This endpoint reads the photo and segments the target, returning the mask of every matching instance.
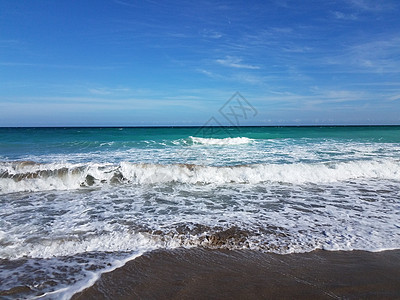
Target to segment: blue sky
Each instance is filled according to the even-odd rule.
[[[282,0],[260,1],[159,1],[102,0],[90,1],[39,0],[34,1],[0,0],[0,126],[167,125],[201,125],[212,117],[223,124],[228,124],[218,110],[238,90],[256,110],[257,114],[241,120],[241,125],[400,124],[400,2],[388,0],[286,1]]]

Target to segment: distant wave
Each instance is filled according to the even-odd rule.
[[[191,136],[188,138],[190,138],[193,143],[193,144],[214,145],[234,145],[247,144],[253,141],[252,139],[246,137],[226,138],[219,139],[217,138],[207,138],[195,137]]]
[[[25,191],[60,190],[77,189],[92,186],[96,186],[120,184],[146,184],[169,183],[200,184],[227,184],[232,183],[255,184],[263,182],[281,182],[294,184],[315,183],[324,183],[342,181],[360,178],[371,179],[369,178],[400,180],[400,161],[382,160],[380,161],[362,161],[310,164],[301,163],[289,164],[263,164],[228,166],[221,167],[184,164],[169,164],[165,165],[122,162],[118,165],[110,164],[97,164],[93,163],[83,164],[39,164],[32,162],[6,162],[0,163],[0,194]]]

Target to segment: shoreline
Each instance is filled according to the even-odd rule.
[[[104,298],[121,299],[219,299],[223,298],[236,299],[250,298],[255,299],[267,298],[326,299],[350,298],[387,299],[400,298],[400,250],[390,250],[379,252],[355,251],[329,251],[317,250],[307,253],[283,254],[265,253],[249,250],[213,250],[201,248],[179,248],[171,250],[157,250],[146,253],[111,272],[102,274],[99,280],[92,286],[74,295],[71,299],[100,299]]]

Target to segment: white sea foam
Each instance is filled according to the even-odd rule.
[[[372,177],[343,182],[339,181],[314,185],[288,185],[277,182],[253,184],[230,183],[221,185],[209,184],[158,184],[150,188],[145,184],[139,184],[128,187],[120,184],[102,189],[92,189],[85,192],[79,191],[64,192],[60,191],[1,195],[2,207],[0,215],[0,258],[7,260],[23,259],[27,263],[19,267],[18,272],[0,268],[4,286],[13,287],[15,282],[31,285],[37,278],[41,282],[57,282],[57,286],[52,285],[39,288],[49,297],[66,298],[94,282],[101,273],[122,265],[129,259],[152,249],[199,246],[212,248],[249,249],[280,253],[308,252],[315,249],[336,250],[361,250],[376,251],[398,248],[400,241],[400,229],[398,225],[398,182]],[[173,173],[182,172],[187,176],[198,168],[218,172],[222,168],[212,167],[174,165],[160,167]],[[138,165],[126,163],[118,167],[118,173],[136,168],[145,173],[148,168],[157,170],[158,165]],[[115,166],[98,166],[100,173],[115,170]],[[134,172],[123,176],[134,178],[139,174]],[[33,276],[26,279],[23,275],[30,272]],[[231,168],[251,168],[249,165]],[[231,233],[224,235],[223,232],[231,229]],[[148,178],[145,182],[155,181]]]
[[[73,295],[82,291],[94,285],[97,280],[101,277],[101,274],[114,271],[116,269],[124,266],[127,262],[132,260],[140,256],[147,251],[138,251],[131,255],[123,259],[119,260],[113,260],[109,265],[109,266],[96,272],[92,272],[86,276],[85,280],[79,281],[75,284],[71,286],[50,292],[46,293],[39,298],[46,297],[52,295],[56,295],[58,299],[64,300],[71,299]]]
[[[32,266],[27,265],[31,270],[36,268],[38,273],[42,272],[46,272],[45,276],[51,277],[54,273],[59,276],[60,272],[65,272],[63,280],[70,280],[76,283],[65,286],[63,284],[47,291],[43,294],[32,299],[50,298],[57,297],[57,299],[70,299],[72,295],[94,284],[100,277],[102,273],[113,271],[115,269],[123,266],[127,262],[145,253],[159,248],[168,249],[178,247],[178,243],[172,239],[153,238],[149,235],[139,233],[114,232],[106,234],[89,237],[78,240],[51,240],[33,243],[27,243],[3,247],[0,251],[0,258],[5,259],[34,259],[38,262]],[[4,282],[5,286],[12,286],[15,273],[13,274],[5,270],[0,270],[0,276],[4,277]],[[84,255],[81,259],[72,259],[72,263],[64,260],[68,257],[71,258],[78,254]],[[97,252],[102,253],[98,259],[84,254]],[[101,256],[108,252],[107,261],[102,262]],[[100,269],[84,270],[87,268],[96,264]],[[113,256],[110,252],[119,253]],[[23,266],[20,266],[22,272],[24,272]],[[68,274],[71,267],[72,274]],[[45,260],[36,260],[43,257]],[[76,267],[80,265],[82,269]],[[47,265],[47,260],[50,260]]]
[[[269,140],[252,140],[249,144],[235,145],[219,145],[195,144],[188,138],[169,141],[162,141],[163,146],[158,142],[150,140],[142,142],[140,146],[136,144],[128,144],[118,147],[112,147],[99,151],[91,151],[71,153],[47,153],[39,155],[32,154],[17,158],[21,160],[31,160],[39,163],[60,162],[66,162],[76,164],[85,164],[93,162],[102,163],[108,163],[116,165],[123,161],[154,164],[172,164],[183,163],[219,166],[249,164],[267,164],[320,163],[333,161],[355,161],[368,159],[398,159],[400,155],[400,146],[396,144],[384,143],[380,144],[374,143],[362,143],[350,141],[323,140],[317,143],[310,139],[298,140],[289,139]]]
[[[390,189],[393,182],[389,181],[383,184],[370,181],[365,183],[340,183],[307,187],[275,185],[275,188],[259,186],[237,185],[223,187],[202,185],[195,187],[184,185],[175,188],[161,187],[150,189],[139,186],[129,190],[119,187],[106,191],[94,190],[89,193],[40,193],[20,202],[4,203],[2,214],[3,233],[0,242],[0,258],[5,259],[66,257],[84,253],[103,252],[116,253],[136,251],[148,251],[159,248],[199,246],[235,249],[250,249],[281,253],[306,252],[316,249],[337,250],[352,250],[357,249],[377,251],[399,247],[400,233],[397,220],[396,190]],[[216,242],[206,237],[233,228],[240,229],[227,235],[228,240]],[[35,219],[28,217],[32,214],[31,207],[37,212]]]
[[[17,259],[25,257],[34,258],[46,258],[75,255],[80,253],[99,252],[123,252],[136,251],[139,249],[144,252],[153,250],[159,248],[174,248],[181,245],[180,241],[166,236],[153,236],[146,233],[112,232],[110,233],[98,234],[82,238],[73,237],[62,239],[47,239],[43,237],[39,240],[32,242],[20,241],[11,245],[3,246],[0,250],[0,258],[5,259]]]
[[[369,179],[379,179],[400,180],[400,162],[389,159],[384,160],[371,160],[344,162],[326,163],[262,164],[218,167],[184,164],[161,165],[157,164],[138,164],[127,162],[122,162],[118,165],[104,164],[42,164],[18,165],[10,163],[3,163],[0,172],[0,193],[5,193],[27,191],[68,190],[91,186],[101,186],[105,184],[151,184],[171,182],[190,184],[216,184],[239,183],[255,184],[262,182],[281,182],[293,184],[337,182],[360,178]]]
[[[188,138],[190,138],[193,143],[193,144],[214,145],[238,145],[251,143],[253,140],[249,138],[245,137],[227,138],[207,138],[195,137],[191,136]]]
[[[241,183],[248,183],[253,184],[263,182],[283,182],[296,184],[309,183],[321,183],[341,181],[357,178],[376,178],[400,180],[400,163],[392,161],[362,161],[358,162],[352,162],[328,164],[286,164],[282,165],[274,164],[263,164],[243,166],[221,167],[189,165],[182,165],[178,164],[172,165],[138,164],[125,163],[121,163],[120,170],[124,177],[132,182],[143,184],[147,183],[170,182],[175,182],[195,184],[199,183],[210,184]]]
[[[160,248],[202,246],[210,248],[249,249],[280,253],[307,252],[315,249],[376,251],[400,248],[399,208],[398,199],[400,184],[400,145],[396,143],[365,142],[361,140],[335,139],[253,139],[245,137],[219,139],[213,138],[190,137],[186,136],[176,139],[114,142],[74,142],[65,149],[38,149],[21,154],[3,156],[0,166],[0,256],[4,263],[0,267],[2,288],[11,289],[17,285],[32,287],[30,296],[42,294],[44,298],[68,298],[74,293],[92,284],[102,272],[108,271],[145,252]],[[11,159],[22,160],[26,162],[4,162]]]
[[[102,180],[110,176],[105,169],[109,165],[105,164],[85,164],[87,165],[64,163],[38,164],[29,162],[29,163],[24,162],[20,163],[4,163],[0,164],[0,194],[3,193],[27,191],[65,190],[76,189],[86,185],[88,175],[93,176]]]

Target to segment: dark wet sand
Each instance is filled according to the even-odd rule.
[[[95,285],[74,296],[72,299],[237,299],[400,299],[400,250],[373,253],[362,251],[341,252],[315,251],[311,253],[283,255],[269,254],[252,251],[207,250],[198,248],[192,249],[161,250],[148,253],[128,263],[123,267],[102,275]]]

